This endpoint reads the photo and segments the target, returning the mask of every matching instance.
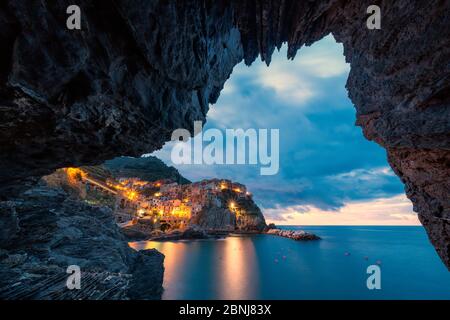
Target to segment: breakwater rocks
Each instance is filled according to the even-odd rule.
[[[289,230],[275,229],[271,229],[265,232],[266,234],[278,236],[292,239],[298,241],[303,241],[320,240],[321,238],[314,234],[306,232],[302,230]]]

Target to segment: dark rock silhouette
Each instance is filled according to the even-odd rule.
[[[164,256],[155,250],[137,252],[130,248],[120,230],[114,221],[112,211],[104,207],[93,207],[68,197],[66,193],[61,190],[39,186],[28,191],[18,200],[9,202],[8,206],[0,205],[0,225],[10,225],[6,232],[9,241],[0,241],[0,299],[160,299],[162,293],[163,267]],[[65,287],[68,276],[66,270],[69,265],[78,265],[82,273],[81,282],[81,290],[72,292]],[[18,224],[9,222],[18,219]]]

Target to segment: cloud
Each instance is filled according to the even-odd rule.
[[[326,78],[338,76],[348,72],[349,66],[336,59],[336,57],[331,57],[327,54],[328,55],[316,56],[314,57],[312,56],[305,58],[299,62],[299,65],[305,69],[309,73],[321,78]]]
[[[268,221],[278,224],[303,225],[420,225],[417,214],[413,212],[411,203],[404,194],[388,198],[382,198],[366,201],[353,201],[347,203],[337,211],[332,211],[322,210],[310,205],[304,206],[294,206],[290,207],[269,209],[265,210],[265,215]]]
[[[282,101],[299,106],[306,104],[316,97],[328,92],[324,92],[320,82],[327,78],[332,78],[348,74],[350,67],[343,58],[343,51],[342,46],[337,45],[333,37],[330,35],[311,47],[306,47],[302,49],[295,60],[287,62],[285,58],[287,51],[286,45],[281,49],[280,53],[273,58],[271,66],[267,67],[263,64],[256,66],[254,81],[263,87],[273,89]]]
[[[276,65],[268,68],[263,67],[258,70],[258,75],[256,78],[255,82],[264,87],[274,90],[277,95],[284,101],[290,104],[294,103],[297,105],[304,105],[319,93],[315,90],[311,81],[308,81],[303,74],[297,72],[288,66],[282,66]]]
[[[304,48],[298,60],[295,60],[298,67],[302,69],[306,73],[321,78],[328,78],[335,77],[346,74],[350,71],[350,65],[342,58],[343,54],[343,50],[342,46],[337,46],[333,37],[330,35],[325,38],[313,46],[312,47]]]

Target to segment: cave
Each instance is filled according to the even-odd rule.
[[[270,66],[273,51],[287,42],[289,59],[294,59],[298,50],[317,41],[330,34],[344,47],[344,54],[351,67],[347,88],[357,114],[357,125],[362,127],[365,137],[386,149],[390,165],[405,185],[405,190],[441,259],[450,269],[450,86],[449,82],[450,30],[450,5],[448,1],[375,1],[381,9],[382,19],[381,29],[370,30],[366,26],[368,1],[327,0],[314,2],[289,0],[199,1],[157,1],[135,2],[116,0],[107,6],[99,2],[78,0],[82,15],[80,30],[67,30],[66,25],[66,9],[73,2],[61,0],[45,2],[5,1],[0,5],[0,39],[3,45],[0,67],[0,196],[3,210],[41,177],[59,168],[98,164],[118,156],[138,156],[158,150],[170,137],[173,129],[186,128],[192,131],[193,121],[205,121],[209,106],[216,102],[235,65],[243,61],[249,65],[259,57]],[[9,234],[2,234],[2,239],[7,239]]]

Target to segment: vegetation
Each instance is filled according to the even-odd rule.
[[[157,158],[152,156],[138,158],[124,157],[116,158],[112,160],[105,162],[104,166],[116,177],[134,177],[146,181],[153,181],[169,179],[180,184],[187,184],[192,183],[181,175],[176,168],[166,165],[164,162]]]

